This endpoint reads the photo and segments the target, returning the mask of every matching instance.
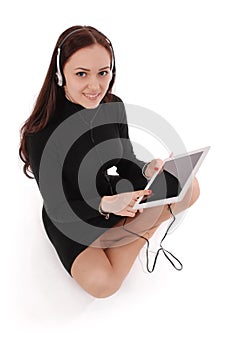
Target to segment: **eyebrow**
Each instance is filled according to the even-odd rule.
[[[73,70],[78,70],[79,69],[83,71],[89,71],[91,70],[83,67],[77,67]],[[110,70],[110,66],[105,66],[107,67],[100,68],[99,71],[109,68]]]

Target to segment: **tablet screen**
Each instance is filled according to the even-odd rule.
[[[203,151],[188,155],[181,156],[177,158],[166,161],[163,167],[163,171],[158,174],[148,189],[152,189],[152,194],[146,198],[144,196],[140,203],[152,202],[153,201],[176,197],[179,195],[186,183],[203,153]]]

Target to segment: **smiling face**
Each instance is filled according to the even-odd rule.
[[[110,69],[111,69],[111,58],[109,52],[102,46],[98,44],[94,44],[92,45],[81,49],[75,52],[65,63],[63,72],[65,77],[66,84],[64,87],[65,94],[68,99],[73,102],[81,105],[86,108],[96,108],[104,97],[108,89],[112,76]]]

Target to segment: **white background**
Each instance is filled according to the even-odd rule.
[[[44,1],[8,1],[1,10],[1,92],[3,109],[1,115],[2,126],[1,141],[2,171],[1,279],[1,304],[2,331],[1,342],[6,341],[3,349],[118,349],[130,347],[134,349],[148,348],[163,349],[233,349],[234,343],[231,334],[233,327],[233,266],[233,153],[231,120],[234,112],[234,54],[233,50],[234,14],[232,1],[200,0],[122,1]],[[53,48],[60,33],[70,26],[78,24],[92,25],[106,34],[111,40],[115,49],[117,69],[117,80],[114,92],[126,102],[149,108],[165,118],[178,132],[189,150],[211,145],[211,149],[198,174],[202,194],[177,230],[166,239],[165,246],[181,259],[184,265],[182,272],[177,272],[161,256],[154,274],[145,274],[138,259],[122,287],[115,295],[106,299],[95,299],[85,293],[63,269],[44,231],[41,220],[41,196],[35,181],[27,179],[22,172],[22,163],[18,160],[19,128],[28,117],[47,70]]]

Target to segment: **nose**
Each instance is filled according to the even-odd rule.
[[[91,91],[95,91],[99,90],[99,82],[97,77],[96,76],[92,76],[92,78],[91,76],[88,82],[88,87]]]

